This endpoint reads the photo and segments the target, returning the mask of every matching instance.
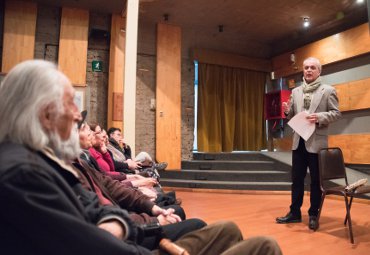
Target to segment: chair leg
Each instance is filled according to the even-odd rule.
[[[353,201],[353,197],[351,197],[350,200],[349,205],[349,209],[351,209],[352,201]],[[347,213],[344,221],[344,225],[346,225],[347,221]]]
[[[320,218],[323,205],[326,194],[325,192],[322,192],[321,201],[317,217],[317,224],[319,224],[319,222]]]
[[[345,197],[346,212],[347,210],[346,218],[348,219],[348,223],[350,235],[350,239],[352,244],[354,244],[354,239],[352,229],[352,225],[350,213],[350,208],[348,200],[348,198],[345,194],[344,199]]]

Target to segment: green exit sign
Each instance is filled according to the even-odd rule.
[[[103,61],[102,63],[102,61],[94,60],[92,62],[92,71],[95,72],[102,72]]]

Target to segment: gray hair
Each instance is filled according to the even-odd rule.
[[[319,59],[313,57],[309,57],[307,58],[303,61],[303,66],[305,62],[308,61],[312,61],[316,62],[316,64],[321,74],[322,66],[319,60]]]
[[[0,126],[0,142],[7,140],[26,145],[36,150],[40,150],[49,144],[50,140],[47,134],[43,128],[40,121],[40,113],[48,107],[52,110],[51,114],[55,114],[57,116],[64,111],[62,100],[65,85],[70,83],[67,77],[61,72],[57,68],[55,64],[42,60],[28,60],[17,65],[8,73],[0,86],[0,119],[2,123]]]

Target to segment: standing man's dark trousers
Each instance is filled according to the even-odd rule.
[[[306,150],[304,140],[300,137],[299,145],[297,150],[293,150],[292,175],[292,203],[290,207],[291,213],[297,216],[301,216],[301,207],[303,202],[304,190],[304,181],[307,171],[307,166],[309,169],[311,178],[310,193],[310,207],[308,213],[311,216],[317,216],[319,208],[321,201],[321,194],[319,174],[318,155],[317,153],[310,153]]]

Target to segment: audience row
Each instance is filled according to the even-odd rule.
[[[183,209],[175,198],[174,192],[166,195],[159,186],[158,168],[165,168],[165,163],[156,164],[147,153],[140,153],[133,159],[128,146],[120,147],[122,137],[119,129],[109,129],[109,137],[99,125],[84,122],[87,112],[80,114],[74,102],[74,90],[69,80],[54,64],[40,60],[31,60],[19,64],[10,71],[0,86],[0,119],[3,123],[0,127],[0,201],[3,206],[0,215],[4,220],[0,224],[1,243],[4,254],[183,254],[282,254],[279,246],[273,239],[266,237],[257,237],[244,240],[238,226],[228,220],[208,225],[202,219],[187,219]],[[173,197],[173,201],[166,206],[156,204],[161,196]]]

